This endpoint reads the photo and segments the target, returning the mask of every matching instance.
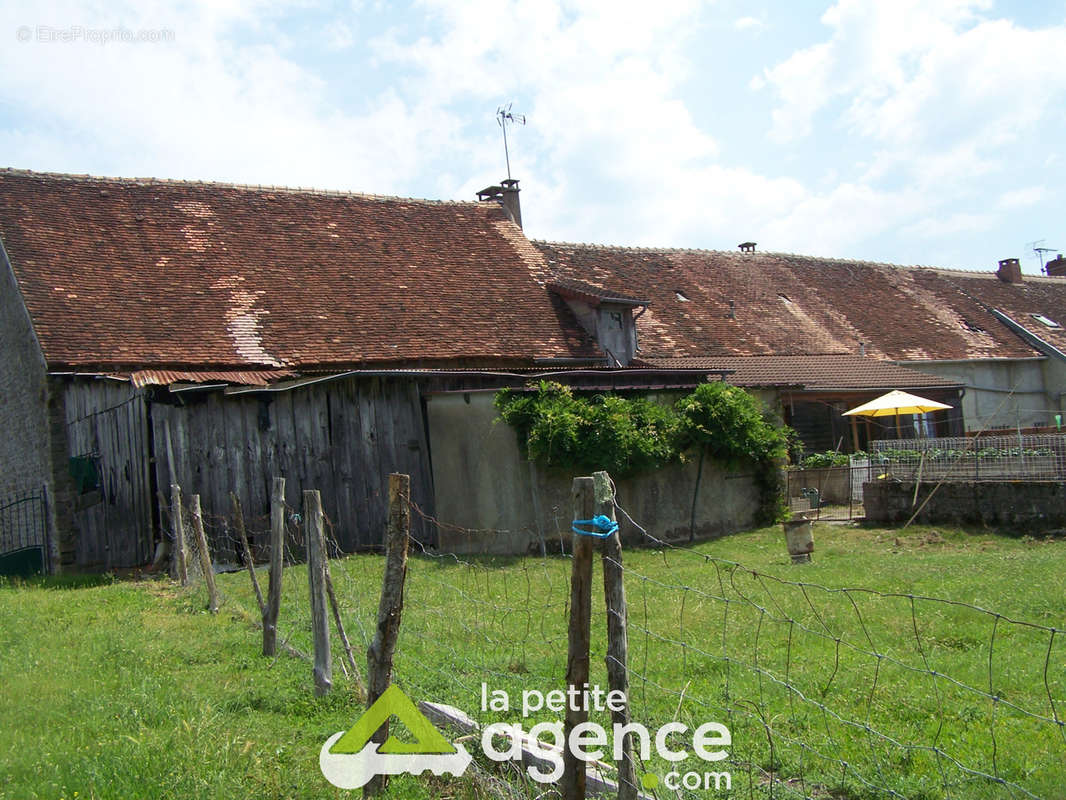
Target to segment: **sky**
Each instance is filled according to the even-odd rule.
[[[0,166],[41,171],[295,186],[436,199],[474,200],[476,191],[507,176],[497,109],[507,105],[527,122],[507,128],[512,176],[520,180],[524,228],[530,238],[616,245],[729,249],[746,240],[766,251],[986,270],[1002,258],[1018,257],[1029,274],[1040,271],[1038,247],[1066,249],[1066,60],[1066,0],[869,0],[746,2],[735,0],[414,0],[410,2],[263,0],[5,2],[0,13]]]

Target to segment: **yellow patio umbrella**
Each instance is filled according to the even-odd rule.
[[[896,416],[897,438],[901,438],[900,424],[899,417],[903,414],[919,414],[951,408],[952,406],[924,398],[898,390],[894,390],[871,401],[843,413],[848,416],[864,416],[871,417]]]

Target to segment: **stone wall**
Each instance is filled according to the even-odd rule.
[[[7,256],[0,244],[0,433],[0,503],[21,492],[46,492],[52,494],[52,448],[47,367]],[[45,516],[51,531],[55,531],[54,503],[49,502]],[[50,557],[54,571],[58,560],[58,550],[53,536]]]
[[[44,359],[6,256],[0,250],[0,432],[0,499],[18,491],[35,490],[48,483],[51,475],[47,375]]]
[[[1066,527],[1066,483],[1055,481],[1015,481],[947,482],[940,484],[922,481],[915,503],[915,482],[883,480],[864,483],[864,506],[867,521],[886,524],[900,524],[906,522],[918,507],[926,503],[914,521],[925,524],[986,525],[1022,534]]]

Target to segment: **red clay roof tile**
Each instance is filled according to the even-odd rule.
[[[895,389],[950,388],[958,386],[957,382],[870,357],[844,354],[840,355],[719,357],[695,358],[641,358],[641,363],[664,369],[688,369],[731,370],[726,380],[736,385],[749,387],[798,386],[810,391],[886,390]]]
[[[607,291],[647,297],[652,304],[637,324],[641,353],[645,358],[726,356],[858,354],[861,342],[869,355],[893,361],[1036,357],[1038,352],[995,318],[990,309],[997,308],[1053,344],[1066,348],[1064,330],[1046,328],[1028,315],[1037,312],[1066,325],[1066,279],[1026,276],[1022,284],[1005,284],[992,273],[967,272],[782,254],[628,248],[534,241],[558,279],[580,280]]]
[[[543,260],[496,203],[439,202],[338,193],[168,181],[99,178],[0,170],[0,233],[46,357],[52,367],[230,369],[293,369],[387,362],[528,363],[535,357],[597,356],[596,351],[564,303],[530,274],[547,273]]]

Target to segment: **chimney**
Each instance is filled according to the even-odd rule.
[[[1046,264],[1044,270],[1048,276],[1062,277],[1066,277],[1066,260],[1060,252],[1057,257]]]
[[[500,186],[489,186],[476,193],[480,202],[495,201],[501,204],[512,220],[521,228],[522,224],[519,195],[518,180],[509,178],[502,181]]]
[[[518,180],[509,178],[501,181],[502,191],[502,203],[505,209],[519,228],[522,228],[522,221],[519,194]]]
[[[756,243],[751,241],[740,243],[738,246],[741,251],[745,253],[755,253]]]
[[[998,261],[999,265],[996,274],[1001,281],[1008,283],[1021,283],[1023,279],[1019,259],[1017,258],[1008,258]]]
[[[859,344],[858,353],[860,357],[866,357],[866,347],[865,342],[860,341]]]

